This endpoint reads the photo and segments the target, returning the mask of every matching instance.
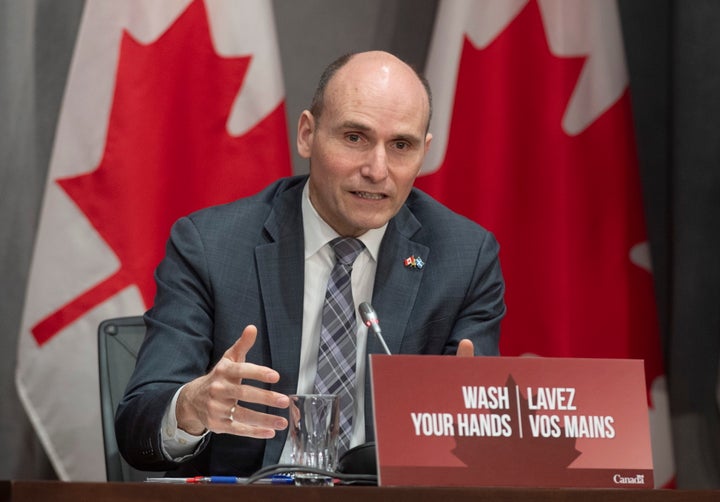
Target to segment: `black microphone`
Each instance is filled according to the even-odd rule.
[[[381,333],[378,316],[372,306],[368,302],[364,302],[359,305],[359,312],[364,323],[375,335],[379,341],[387,355],[392,355]]]
[[[342,473],[351,474],[361,474],[377,476],[377,464],[376,447],[375,442],[367,442],[352,448],[343,453],[338,460],[337,465],[337,471]],[[392,355],[382,335],[377,314],[371,305],[366,302],[359,304],[359,311],[363,322],[368,328],[368,330],[373,332],[381,344],[384,351],[387,355]]]

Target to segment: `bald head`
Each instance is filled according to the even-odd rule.
[[[427,109],[427,126],[428,130],[432,112],[432,94],[427,80],[414,68],[390,53],[382,51],[371,51],[367,52],[345,54],[334,61],[323,71],[311,103],[310,111],[317,121],[321,118],[325,107],[327,97],[344,86],[376,85],[379,92],[384,84],[387,90],[392,86],[404,86],[408,92],[420,90],[420,97]]]

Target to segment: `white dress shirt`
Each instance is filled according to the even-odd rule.
[[[302,197],[302,210],[304,233],[304,290],[302,336],[297,394],[313,393],[317,362],[324,297],[331,271],[335,263],[334,253],[328,242],[339,236],[319,215],[310,202],[307,182]],[[356,313],[359,304],[372,298],[379,248],[386,229],[386,225],[378,229],[371,229],[358,238],[366,246],[354,262],[351,281]],[[365,440],[365,418],[364,407],[365,389],[364,382],[367,365],[366,350],[367,330],[358,315],[357,324],[357,349],[355,401],[353,425],[350,447],[362,444]],[[179,461],[193,454],[203,436],[193,436],[178,428],[175,414],[178,389],[163,418],[162,431],[163,447],[167,457]],[[289,434],[279,462],[286,463],[290,461],[291,450]]]

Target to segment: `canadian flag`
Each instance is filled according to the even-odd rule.
[[[506,283],[507,316],[503,322],[500,352],[506,355],[534,354],[538,356],[628,358],[645,360],[656,486],[671,486],[674,482],[670,419],[636,155],[626,68],[617,5],[609,0],[446,0],[440,4],[426,72],[434,93],[433,143],[417,185],[444,203],[493,231],[501,244],[501,257]]]
[[[196,209],[255,193],[274,179],[291,173],[282,78],[271,3],[264,0],[237,2],[226,0],[137,0],[118,2],[87,0],[58,123],[28,287],[19,342],[16,382],[21,400],[61,480],[105,480],[99,400],[96,333],[99,321],[110,317],[141,314],[154,300],[153,270],[164,254],[164,245],[173,220]]]

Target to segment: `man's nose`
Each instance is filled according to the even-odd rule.
[[[375,181],[379,181],[387,177],[388,173],[388,157],[384,145],[378,145],[369,152],[365,164],[362,169],[362,175]]]

